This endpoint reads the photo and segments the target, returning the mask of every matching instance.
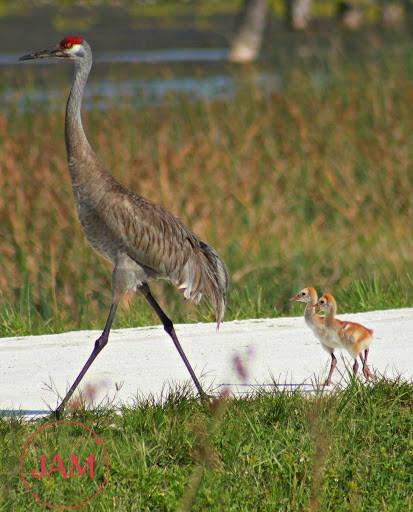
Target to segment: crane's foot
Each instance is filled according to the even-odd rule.
[[[204,392],[201,394],[199,394],[199,396],[201,403],[205,404],[209,404],[211,401],[216,399],[216,397],[212,395],[208,394]]]
[[[62,418],[62,411],[61,411],[58,409],[55,410],[50,412],[50,413],[48,416],[48,417],[51,421],[56,420],[58,421],[59,420]]]
[[[50,417],[51,419],[55,419],[58,420],[62,418],[64,410],[64,407],[62,407],[63,404],[61,403],[55,410],[51,412]]]
[[[363,370],[362,368],[363,374],[364,376],[367,381],[372,380],[374,378],[374,374],[371,372],[367,366],[363,366]]]

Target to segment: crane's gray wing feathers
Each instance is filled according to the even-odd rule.
[[[218,325],[223,319],[225,310],[229,279],[228,272],[224,263],[214,249],[203,242],[175,217],[160,206],[127,191],[114,190],[106,194],[104,203],[101,212],[104,221],[112,233],[116,234],[129,257],[141,265],[152,270],[156,276],[167,278],[179,289],[184,293],[185,298],[198,302],[206,294],[215,310]]]

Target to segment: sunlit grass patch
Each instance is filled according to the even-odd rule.
[[[108,486],[93,503],[94,510],[176,510],[188,489],[188,482],[196,469],[202,467],[202,478],[196,493],[193,510],[252,510],[257,509],[316,510],[315,505],[336,510],[376,510],[379,505],[387,510],[409,510],[411,505],[409,462],[412,451],[411,442],[413,390],[411,383],[381,379],[367,386],[354,380],[348,387],[327,394],[317,393],[310,396],[297,392],[280,391],[262,392],[243,399],[227,397],[222,419],[216,419],[215,409],[187,394],[184,389],[172,391],[162,404],[152,400],[138,403],[132,408],[123,408],[120,415],[110,408],[91,411],[79,409],[67,417],[91,427],[104,441],[110,458],[110,480]],[[2,472],[0,487],[4,510],[28,509],[33,503],[19,480],[18,461],[23,441],[48,419],[32,422],[2,419],[0,423],[0,457]]]

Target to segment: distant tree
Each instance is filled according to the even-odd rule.
[[[385,1],[382,8],[381,15],[381,20],[384,26],[391,27],[396,27],[400,25],[403,21],[404,17],[404,9],[403,2],[389,1]]]
[[[286,0],[285,4],[287,16],[287,22],[290,27],[295,30],[303,30],[307,28],[311,15],[312,0]]]
[[[340,1],[338,4],[338,10],[337,12],[339,21],[348,29],[355,30],[359,28],[363,22],[364,11],[363,7],[360,3],[353,0],[354,1]]]
[[[255,60],[259,53],[261,47],[268,9],[267,0],[244,0],[241,10],[239,14],[236,32],[232,42],[229,54],[229,60],[235,62],[247,62]]]
[[[413,26],[413,5],[412,1],[408,0],[404,0],[404,11],[406,24],[410,31],[412,30]]]

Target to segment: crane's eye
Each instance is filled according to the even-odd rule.
[[[60,43],[60,48],[65,49],[69,49],[73,47],[73,42],[69,40],[63,39]]]
[[[307,294],[305,292],[300,292],[302,293],[299,295],[304,296]]]

